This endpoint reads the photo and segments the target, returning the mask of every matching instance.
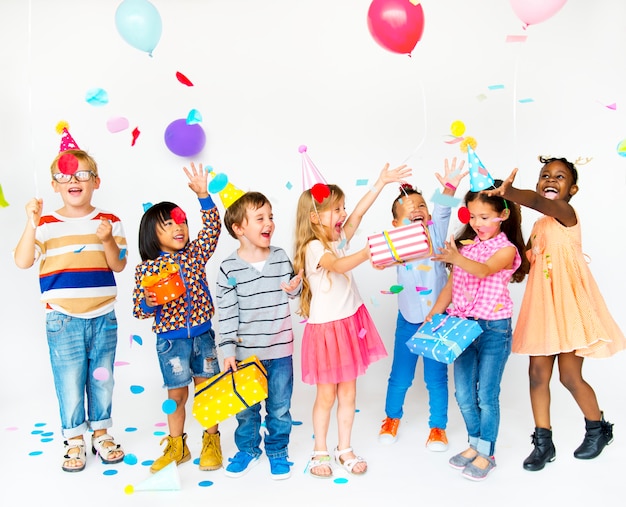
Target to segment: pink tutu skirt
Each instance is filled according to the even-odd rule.
[[[387,356],[384,344],[365,305],[361,305],[354,315],[346,318],[325,323],[317,324],[306,324],[302,337],[301,359],[302,381],[308,384],[336,384],[342,382],[351,381],[364,374],[370,364]]]

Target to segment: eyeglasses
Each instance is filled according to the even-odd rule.
[[[72,174],[65,174],[60,172],[52,174],[53,179],[58,183],[66,183],[70,182],[73,176],[78,182],[84,182],[88,181],[93,177],[98,177],[95,173],[91,171],[78,171]]]

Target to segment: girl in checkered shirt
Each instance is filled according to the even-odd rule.
[[[451,238],[432,259],[452,265],[450,277],[425,321],[430,321],[433,314],[446,312],[453,316],[472,319],[479,323],[483,331],[454,362],[455,395],[465,422],[468,435],[469,447],[449,460],[451,467],[461,470],[464,477],[476,481],[484,480],[495,465],[494,453],[500,418],[499,397],[501,380],[506,362],[511,352],[512,336],[511,320],[513,305],[508,288],[508,283],[522,281],[527,271],[528,260],[522,259],[519,253],[524,247],[521,229],[521,214],[518,206],[499,197],[471,191],[465,195],[468,222],[456,239]]]

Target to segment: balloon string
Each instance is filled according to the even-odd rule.
[[[422,138],[415,149],[401,162],[401,165],[404,164],[418,152],[422,146],[425,141],[427,132],[427,111],[425,93],[423,84],[420,79],[418,81],[420,87],[422,99],[424,124],[424,132]]]
[[[33,131],[33,117],[32,94],[32,0],[28,0],[28,27],[27,31],[28,41],[28,90],[28,105],[29,135],[31,142],[31,163],[33,170],[33,174],[35,189],[35,194],[36,198],[39,198],[39,190],[36,169],[35,171],[34,157],[35,151]]]
[[[519,55],[521,50],[520,48],[521,44],[519,43],[516,45],[518,46],[516,54],[514,66],[513,89],[513,101],[512,105],[513,111],[512,110],[513,118],[513,144],[514,164],[517,168],[519,162],[518,158],[517,127],[517,95],[518,77]]]

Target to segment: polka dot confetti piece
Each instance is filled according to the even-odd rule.
[[[131,453],[132,454],[126,454],[124,457],[123,462],[128,465],[130,465],[132,466],[137,464],[138,462],[137,456]]]
[[[133,335],[130,336],[130,341],[131,347],[133,342],[133,341],[141,345],[143,344],[143,341],[141,337],[133,334]]]
[[[142,386],[138,385],[131,385],[130,388],[131,393],[135,394],[139,394],[143,393],[145,389]]]
[[[301,421],[292,420],[292,425],[294,426],[298,426],[303,424],[303,422]]]
[[[389,290],[392,294],[396,294],[404,290],[404,287],[401,285],[392,285]]]
[[[432,289],[424,289],[426,290],[419,291],[419,294],[423,296],[426,295],[428,295],[432,293]]]
[[[102,475],[107,476],[112,476],[117,474],[119,472],[115,469],[108,469],[104,471]]]
[[[115,133],[120,132],[126,130],[129,126],[129,120],[124,117],[111,117],[106,123],[107,130],[111,133]]]
[[[336,484],[344,484],[348,483],[348,479],[346,478],[337,478],[332,481]]]
[[[237,285],[237,282],[235,277],[229,277],[227,282],[229,286],[234,287]]]
[[[365,337],[367,333],[366,329],[362,328],[361,328],[358,334],[358,337],[361,339],[365,338]]]
[[[102,106],[108,104],[109,100],[108,93],[104,89],[100,88],[90,88],[86,93],[85,99],[90,105],[97,106]]]
[[[343,239],[338,243],[337,248],[339,250],[341,250],[345,248],[347,242],[345,238],[341,238]]]
[[[124,489],[124,493],[129,495],[134,493],[134,487],[131,485],[126,485]]]
[[[200,487],[209,487],[213,485],[214,484],[212,481],[208,480],[205,480],[198,483],[199,488]]]
[[[168,399],[163,402],[162,407],[162,411],[166,414],[171,414],[175,412],[177,407],[177,406],[176,402],[172,399]]]
[[[109,371],[107,368],[103,367],[98,367],[93,371],[93,375],[94,379],[102,381],[106,381],[109,379],[110,375]]]

